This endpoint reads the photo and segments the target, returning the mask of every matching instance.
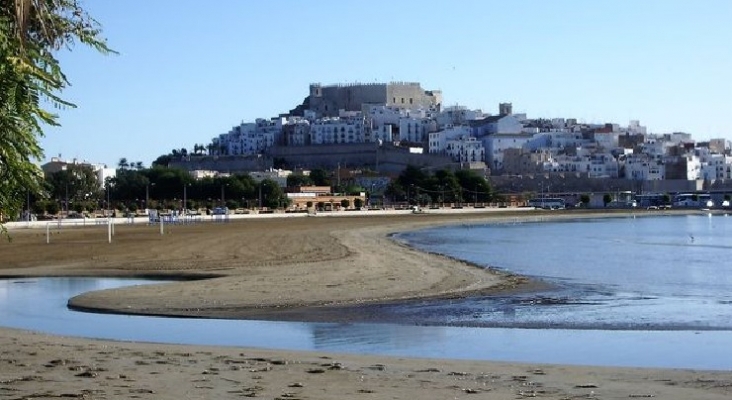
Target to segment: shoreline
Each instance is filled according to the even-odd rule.
[[[122,399],[131,397],[156,399],[257,397],[286,399],[398,398],[445,399],[478,394],[487,399],[538,397],[551,399],[656,397],[666,399],[722,399],[732,397],[732,377],[728,371],[699,371],[674,369],[574,366],[508,362],[431,359],[226,347],[139,343],[65,337],[0,327],[0,394],[19,399],[61,397]],[[9,261],[0,267],[0,276],[99,276],[116,277],[147,276],[218,276],[207,280],[175,282],[170,287],[92,292],[85,300],[126,307],[133,304],[141,310],[172,308],[193,304],[215,307],[296,305],[304,300],[309,304],[361,304],[367,299],[376,301],[397,300],[427,293],[461,295],[499,283],[485,272],[465,263],[400,246],[386,236],[390,233],[447,224],[484,223],[499,220],[502,216],[451,216],[425,219],[421,216],[360,218],[306,218],[308,223],[267,221],[223,227],[173,227],[169,235],[161,238],[151,228],[119,226],[119,234],[111,246],[91,228],[56,232],[51,245],[45,245],[43,234],[23,231],[10,243],[0,244],[0,256]],[[387,257],[368,253],[368,248],[388,253]],[[298,292],[292,289],[303,286],[320,290]],[[363,237],[348,232],[365,233],[368,242],[364,251]],[[548,212],[526,217],[547,218]],[[356,271],[365,265],[373,270]],[[595,213],[581,218],[599,218]],[[578,217],[568,212],[563,218]]]
[[[203,398],[232,399],[244,397],[287,399],[322,399],[365,398],[420,399],[471,398],[499,399],[535,397],[557,400],[581,398],[600,399],[654,398],[672,400],[726,400],[732,393],[732,378],[728,372],[663,369],[569,366],[527,363],[458,360],[346,354],[320,351],[294,351],[208,346],[197,346],[68,338],[0,327],[0,395],[15,399],[71,398],[94,399],[160,399]]]
[[[113,314],[228,319],[264,319],[273,321],[281,317],[289,321],[320,322],[326,321],[317,314],[322,310],[343,308],[352,309],[362,305],[392,304],[407,301],[454,299],[480,295],[487,296],[544,291],[552,286],[548,283],[488,266],[479,265],[447,255],[420,250],[398,240],[393,237],[404,232],[450,225],[543,222],[585,219],[660,216],[654,212],[637,215],[635,211],[595,212],[515,212],[510,210],[506,212],[479,212],[439,214],[403,214],[390,217],[363,215],[364,219],[380,218],[377,223],[355,228],[358,233],[366,233],[358,244],[352,239],[336,238],[336,242],[344,248],[337,255],[314,260],[306,260],[308,264],[324,263],[335,264],[337,268],[352,269],[361,266],[369,268],[376,260],[368,256],[359,266],[344,265],[366,252],[385,252],[389,256],[397,255],[426,264],[435,264],[436,268],[446,270],[448,276],[430,277],[427,285],[415,288],[410,276],[387,277],[389,281],[410,281],[406,288],[396,287],[384,288],[384,281],[370,289],[368,295],[339,292],[323,296],[310,296],[301,292],[287,299],[280,296],[260,299],[250,296],[237,302],[229,296],[209,303],[201,295],[193,302],[171,301],[169,293],[157,286],[154,291],[148,286],[120,288],[84,293],[69,299],[68,308],[80,311]],[[216,288],[206,287],[207,293],[220,288],[223,280],[241,279],[240,275],[229,272],[232,268],[197,269],[193,268],[182,269],[135,271],[123,267],[113,271],[103,268],[92,268],[84,272],[64,267],[60,273],[40,265],[40,269],[26,269],[27,274],[6,273],[0,267],[0,277],[74,276],[143,278],[168,281],[172,283],[190,283],[203,285],[215,281]],[[318,282],[320,288],[330,289],[343,285],[350,291],[363,280],[343,282],[342,276],[337,283]],[[345,221],[357,215],[326,214],[324,219]],[[330,322],[354,321],[334,311]],[[392,270],[405,267],[388,259],[387,264]],[[329,235],[343,235],[343,230],[330,228]],[[672,213],[665,212],[661,215],[685,215],[690,211],[677,211]],[[292,278],[276,275],[274,279],[293,281]],[[288,291],[299,285],[296,281],[287,286]],[[164,308],[154,304],[162,300],[166,302]],[[381,268],[378,272],[389,273],[388,269]],[[275,263],[265,263],[264,267],[272,267]],[[401,218],[396,224],[392,219],[396,217]],[[416,272],[428,274],[417,267]],[[314,220],[306,218],[306,223]],[[285,262],[283,266],[294,264]]]

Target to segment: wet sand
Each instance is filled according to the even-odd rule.
[[[392,232],[450,223],[469,224],[500,218],[516,218],[507,214],[463,215],[432,215],[426,214],[336,218],[249,219],[222,224],[209,223],[186,226],[170,226],[162,237],[156,226],[117,226],[112,244],[106,242],[105,227],[67,228],[52,231],[51,244],[45,244],[45,230],[11,229],[13,241],[0,243],[0,276],[185,276],[205,279],[88,293],[71,300],[74,306],[113,312],[122,309],[133,313],[248,318],[276,316],[277,312],[421,297],[452,297],[525,288],[532,283],[523,278],[480,269],[466,263],[409,249],[386,238]],[[0,398],[17,399],[63,397],[94,398],[236,398],[241,396],[272,398],[458,398],[478,394],[477,398],[618,398],[641,397],[715,399],[732,395],[732,373],[720,372],[533,365],[464,361],[407,359],[376,356],[326,354],[269,350],[129,343],[66,338],[0,328]]]

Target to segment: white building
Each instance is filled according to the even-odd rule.
[[[480,110],[470,110],[463,106],[459,106],[455,106],[447,107],[433,117],[437,124],[437,129],[445,129],[452,126],[456,126],[468,124],[471,121],[482,119],[486,115]]]
[[[447,144],[449,140],[455,140],[461,137],[471,136],[471,129],[467,126],[458,126],[435,132],[429,134],[429,139],[428,148],[430,154],[447,154]]]
[[[523,124],[513,115],[501,115],[497,116],[492,116],[480,119],[474,120],[469,123],[473,130],[473,135],[479,138],[487,135],[498,134],[518,134],[523,132]]]
[[[579,133],[569,132],[553,131],[551,132],[544,132],[533,134],[531,139],[526,144],[525,149],[532,151],[537,151],[545,149],[559,150],[569,148],[576,148],[588,145],[590,141],[586,139]]]
[[[696,150],[701,163],[701,179],[708,180],[712,182],[718,179],[730,179],[729,171],[732,161],[732,157],[723,154],[713,153],[708,148],[701,148]]]
[[[494,134],[483,137],[481,140],[485,149],[485,161],[489,168],[495,171],[501,171],[503,168],[503,153],[505,150],[510,148],[519,149],[523,148],[533,137],[533,135],[525,134]]]
[[[399,119],[399,140],[411,143],[427,143],[429,140],[429,134],[437,131],[437,124],[435,120],[430,118],[403,117]]]
[[[591,178],[617,178],[619,173],[618,161],[610,153],[596,153],[594,154],[560,155],[551,157],[551,159],[543,163],[542,165],[545,172],[557,172],[580,173],[585,174]]]
[[[88,168],[92,170],[96,177],[97,182],[100,188],[104,188],[105,182],[109,179],[116,177],[116,168],[108,168],[106,164],[96,163],[92,163],[74,158],[71,160],[64,160],[59,157],[52,157],[49,162],[42,165],[41,168],[45,176],[62,171],[67,170],[69,166],[78,166]]]
[[[483,162],[485,158],[485,151],[482,142],[469,135],[462,135],[460,136],[446,141],[446,146],[445,153],[451,157],[453,161],[463,163],[468,163]]]
[[[333,118],[324,118],[314,121],[310,126],[310,133],[312,144],[344,144],[365,143],[364,121],[364,117],[342,118],[335,117]]]
[[[646,154],[631,154],[624,157],[625,178],[631,180],[641,180],[645,181],[654,180],[661,180],[665,179],[665,166],[662,160],[658,158],[652,157]]]
[[[282,133],[284,145],[289,146],[303,146],[311,144],[311,136],[310,138],[311,125],[310,121],[304,118],[296,117],[290,117],[282,128]]]
[[[251,155],[260,153],[274,145],[281,135],[284,118],[276,118],[271,120],[262,119],[258,119],[253,123],[243,123],[232,128],[232,130],[213,139],[213,153],[217,155]]]
[[[685,172],[686,176],[686,180],[697,180],[702,179],[702,173],[701,162],[698,156],[692,154],[688,154],[682,157],[685,158],[686,170]]]
[[[595,142],[602,148],[606,150],[610,150],[619,147],[619,140],[620,132],[614,131],[612,132],[596,132],[594,135]]]
[[[292,174],[292,170],[273,169],[269,169],[264,171],[259,171],[249,172],[249,176],[251,176],[255,182],[260,182],[266,179],[272,180],[278,183],[279,186],[283,188],[287,186],[287,177]]]

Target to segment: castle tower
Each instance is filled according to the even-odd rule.
[[[310,96],[313,97],[322,97],[322,88],[321,84],[317,83],[312,83],[314,84],[310,84]]]
[[[512,103],[499,103],[499,115],[503,116],[512,115]]]

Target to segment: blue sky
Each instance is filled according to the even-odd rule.
[[[59,112],[62,127],[49,129],[41,142],[47,157],[59,156],[115,165],[121,157],[150,164],[158,155],[209,141],[242,121],[273,117],[303,102],[310,83],[417,81],[426,89],[442,89],[446,106],[458,104],[496,114],[498,102],[513,102],[514,112],[525,112],[530,117],[566,117],[588,122],[616,122],[624,125],[635,118],[655,133],[682,131],[692,133],[697,140],[720,137],[732,139],[732,32],[732,0],[681,1],[665,0],[638,1],[530,0],[504,1],[328,1],[163,0],[85,1],[87,10],[104,25],[104,34],[119,56],[102,56],[80,46],[72,52],[59,54],[63,69],[73,84],[62,94],[80,107]]]

